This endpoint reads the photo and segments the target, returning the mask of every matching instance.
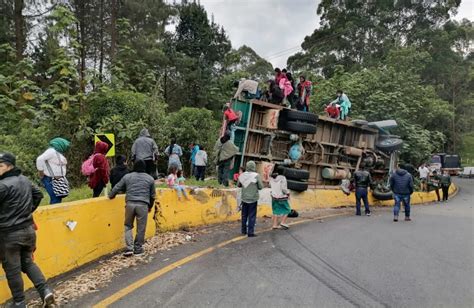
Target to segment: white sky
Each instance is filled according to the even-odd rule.
[[[210,18],[214,14],[214,21],[220,25],[224,26],[232,45],[236,49],[245,44],[255,50],[258,54],[266,59],[276,67],[282,68],[286,66],[287,58],[300,50],[300,46],[306,36],[311,34],[319,24],[319,19],[316,12],[320,0],[199,0],[206,10]],[[474,21],[474,0],[462,0],[456,19],[467,18]]]

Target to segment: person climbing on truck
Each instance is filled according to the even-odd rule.
[[[226,127],[225,134],[229,134],[230,138],[230,139],[233,143],[235,136],[236,124],[239,119],[239,117],[231,107],[226,104],[223,108],[224,115],[226,122]]]
[[[332,102],[325,107],[325,111],[328,117],[335,119],[339,119],[340,115],[340,106],[337,104]]]
[[[234,98],[239,99],[245,98],[246,99],[252,99],[259,98],[258,83],[257,81],[249,79],[242,78],[240,81],[235,81],[234,83],[234,87],[238,89],[234,95]]]
[[[279,87],[283,93],[283,105],[288,106],[292,105],[288,99],[288,97],[294,90],[291,83],[288,79],[286,74],[286,70],[283,71],[285,72],[282,72],[280,80],[278,85]]]
[[[297,110],[309,112],[310,94],[311,96],[312,85],[311,81],[307,80],[305,76],[304,75],[300,75],[300,81],[297,87],[298,93],[298,102],[296,106]]]
[[[278,85],[280,81],[280,80],[282,77],[282,71],[278,67],[274,69],[275,75],[275,77],[274,82]]]
[[[283,102],[284,96],[283,92],[280,88],[278,84],[273,80],[269,80],[267,81],[268,85],[268,90],[266,91],[265,98],[268,102],[274,104],[279,105]]]
[[[229,185],[229,174],[234,157],[238,153],[239,149],[235,146],[231,140],[230,141],[230,135],[226,134],[217,141],[214,149],[216,160],[216,164],[218,168],[218,183],[226,187],[230,186]]]
[[[340,119],[342,120],[346,120],[351,108],[351,102],[346,94],[341,90],[337,90],[336,94],[337,98],[330,103],[335,103],[340,105]]]

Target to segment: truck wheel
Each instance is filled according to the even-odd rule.
[[[305,122],[311,124],[316,124],[318,120],[318,116],[315,114],[309,112],[297,111],[298,110],[283,109],[281,112],[282,116],[288,121],[296,121]]]
[[[302,122],[288,121],[284,124],[284,129],[290,131],[290,132],[308,134],[312,134],[316,133],[316,125]]]
[[[392,191],[386,192],[381,191],[377,189],[373,190],[372,193],[373,198],[374,198],[378,200],[392,200],[393,198],[393,196]]]
[[[308,188],[308,183],[304,182],[297,181],[291,180],[287,180],[287,188],[294,191],[301,192],[306,191]]]
[[[398,138],[385,138],[387,139],[380,140],[376,143],[376,147],[380,150],[384,152],[393,152],[393,151],[401,149],[403,145],[403,140]]]
[[[303,169],[287,168],[283,168],[283,174],[287,179],[296,180],[305,180],[309,179],[310,174],[309,171]]]

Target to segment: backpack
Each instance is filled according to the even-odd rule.
[[[95,156],[95,154],[93,154],[86,160],[82,163],[81,168],[81,173],[85,176],[89,176],[93,174],[96,170],[93,165],[93,160]]]

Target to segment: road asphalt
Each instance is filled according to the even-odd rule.
[[[396,223],[392,221],[392,212],[388,209],[374,209],[372,217],[345,216],[334,218],[321,223],[317,220],[293,226],[287,231],[269,231],[228,245],[181,266],[146,284],[111,305],[113,307],[360,307],[474,307],[474,180],[459,180],[455,181],[460,188],[458,195],[447,202],[412,207],[412,222],[406,222],[402,219]],[[81,306],[111,295],[111,290],[74,304]],[[121,288],[142,276],[136,273],[121,277]]]

